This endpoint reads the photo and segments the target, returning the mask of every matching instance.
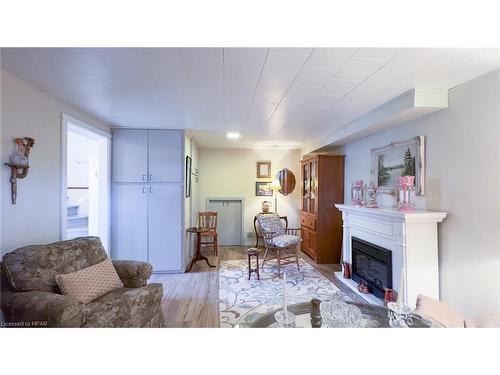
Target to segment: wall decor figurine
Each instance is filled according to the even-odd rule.
[[[264,161],[260,162],[257,162],[257,178],[271,178],[271,162],[269,161]]]
[[[11,200],[13,205],[15,205],[17,200],[17,179],[25,178],[28,174],[29,166],[29,156],[31,148],[34,146],[35,140],[30,137],[25,137],[21,138],[14,138],[15,149],[13,153],[9,158],[9,163],[4,163],[11,168]]]
[[[417,136],[405,141],[391,143],[383,147],[371,149],[372,161],[371,176],[375,186],[380,193],[384,193],[395,194],[400,176],[415,176],[415,192],[417,196],[423,196],[425,192],[425,136]]]

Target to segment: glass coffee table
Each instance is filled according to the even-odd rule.
[[[276,299],[263,304],[248,311],[237,320],[236,326],[243,328],[277,328],[279,327],[275,320],[274,315],[276,312],[282,309],[282,299]],[[369,304],[365,303],[353,302],[344,296],[343,301],[356,306],[361,310],[362,317],[358,328],[391,328],[388,307]],[[311,317],[312,305],[310,296],[299,297],[291,298],[287,306],[289,311],[293,312],[296,316],[295,328],[311,328]],[[420,328],[443,327],[438,322],[424,318],[413,312],[410,328]],[[322,301],[328,301],[332,300],[332,296],[327,295],[313,296]]]

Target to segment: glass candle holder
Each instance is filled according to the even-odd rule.
[[[414,176],[403,176],[399,177],[399,181],[397,189],[398,199],[398,207],[399,211],[410,212],[415,210],[415,195]]]
[[[364,197],[363,180],[356,180],[352,182],[351,189],[351,203],[356,206],[362,206],[364,201]]]
[[[274,316],[276,321],[277,322],[279,327],[286,328],[291,328],[295,327],[295,323],[296,319],[295,314],[291,313],[293,312],[282,310],[280,310],[276,312]]]

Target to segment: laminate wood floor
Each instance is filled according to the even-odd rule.
[[[209,258],[211,264],[217,267],[211,268],[203,261],[198,261],[193,267],[189,273],[177,274],[153,274],[149,282],[158,282],[163,284],[164,290],[164,298],[162,303],[165,317],[166,327],[196,327],[200,328],[211,327],[219,327],[219,261],[224,260],[234,260],[247,259],[245,251],[247,247],[239,246],[220,246],[218,258],[208,248],[201,251]],[[334,277],[334,272],[340,270],[340,266],[336,264],[326,264],[318,265],[306,255],[301,253],[301,257],[310,264],[342,290],[347,293],[354,299],[359,300],[358,296],[343,285]]]

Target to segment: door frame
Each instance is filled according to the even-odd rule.
[[[245,239],[245,223],[244,219],[245,215],[245,198],[243,197],[206,197],[205,206],[205,211],[208,211],[208,208],[210,200],[216,200],[233,201],[237,201],[241,202],[241,208],[242,206],[241,215],[241,241],[240,245],[244,247],[246,242]]]
[[[110,230],[111,222],[111,143],[112,135],[109,133],[71,116],[65,113],[61,113],[61,130],[60,179],[60,240],[64,240],[66,235],[67,227],[67,200],[66,196],[67,188],[67,134],[70,123],[78,127],[84,132],[104,138],[106,142],[107,152],[107,163],[108,167],[105,179],[108,199],[107,218],[108,223],[107,230],[107,240],[103,245],[109,256],[110,252],[110,238],[111,232]]]

